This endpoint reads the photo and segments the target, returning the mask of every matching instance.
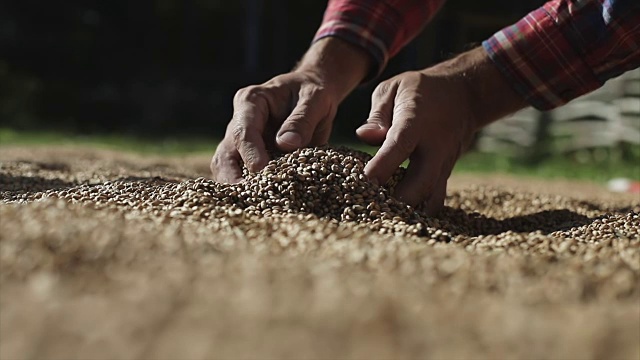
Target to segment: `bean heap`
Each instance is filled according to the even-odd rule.
[[[157,177],[143,181],[129,179],[82,185],[66,189],[54,189],[36,193],[4,192],[4,201],[31,201],[44,198],[59,198],[74,203],[85,203],[99,209],[116,208],[134,215],[160,218],[165,221],[180,220],[204,222],[228,222],[231,216],[250,222],[258,218],[319,218],[335,223],[343,223],[382,234],[413,235],[441,241],[462,241],[462,237],[498,234],[511,231],[528,232],[540,230],[564,236],[582,236],[589,239],[600,235],[602,227],[607,224],[609,233],[619,217],[629,220],[616,233],[629,237],[637,237],[640,232],[637,209],[627,209],[628,214],[614,214],[615,219],[598,221],[585,226],[584,219],[598,217],[604,214],[588,204],[565,198],[537,195],[538,210],[544,210],[536,215],[520,216],[503,219],[478,214],[479,209],[486,215],[511,203],[518,204],[507,208],[506,214],[516,215],[524,210],[521,204],[528,202],[531,196],[527,194],[513,194],[500,190],[475,187],[466,194],[455,194],[448,199],[449,206],[436,219],[393,198],[393,190],[404,174],[404,168],[399,168],[385,185],[379,186],[367,180],[364,174],[364,166],[371,156],[363,152],[344,147],[316,147],[300,149],[287,154],[274,154],[274,159],[261,171],[252,174],[243,168],[244,181],[237,184],[223,184],[203,177],[181,181],[172,181]],[[552,210],[557,207],[575,210]],[[480,204],[477,199],[490,200]]]
[[[97,208],[114,207],[149,215],[163,216],[169,219],[187,219],[201,221],[209,221],[235,214],[251,217],[312,216],[336,222],[351,222],[382,234],[390,233],[426,236],[440,240],[448,240],[451,234],[438,226],[439,221],[428,217],[392,197],[393,189],[403,175],[404,169],[400,167],[384,187],[368,182],[364,174],[364,166],[371,156],[363,152],[346,148],[317,147],[301,149],[288,154],[279,154],[262,170],[256,173],[250,173],[244,168],[244,181],[237,184],[223,184],[202,177],[177,183],[157,178],[146,182],[116,181],[93,185],[86,184],[72,189],[46,191],[30,196],[23,196],[23,200],[33,200],[47,197],[60,198],[68,201],[90,203]]]

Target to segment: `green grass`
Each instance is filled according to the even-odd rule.
[[[0,128],[0,145],[22,145],[41,146],[56,145],[87,146],[146,154],[179,155],[194,153],[213,152],[218,143],[218,139],[199,137],[201,138],[191,137],[187,138],[183,137],[159,139],[153,139],[141,138],[129,135],[80,135],[61,132],[47,131],[17,131],[5,128]]]
[[[598,182],[604,182],[612,178],[621,177],[636,179],[640,179],[640,159],[624,160],[620,158],[579,161],[573,158],[558,156],[550,158],[535,164],[528,164],[521,160],[505,156],[476,153],[469,153],[457,162],[454,172],[485,172],[507,173],[515,175],[531,176],[543,178],[558,178],[588,180]]]
[[[632,158],[625,160],[609,151],[599,152],[600,155],[585,160],[579,161],[574,158],[559,156],[547,159],[536,164],[528,164],[522,160],[504,155],[485,154],[476,152],[466,154],[457,163],[453,173],[502,173],[543,178],[559,178],[589,180],[597,182],[603,182],[616,177],[625,177],[633,179],[640,179],[640,147],[633,147],[632,152]],[[66,133],[46,131],[36,132],[17,131],[4,128],[0,128],[0,145],[24,145],[35,146],[64,145],[87,146],[147,154],[175,155],[194,154],[212,154],[219,139],[201,137],[197,138],[143,139],[127,135],[98,135],[82,136]],[[347,144],[373,154],[377,148],[356,144]]]

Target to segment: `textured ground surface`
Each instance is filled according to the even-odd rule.
[[[636,196],[611,194],[593,184],[558,181],[526,180],[501,176],[456,176],[451,181],[446,211],[436,219],[367,216],[366,223],[340,206],[341,216],[321,218],[310,214],[304,202],[295,212],[278,215],[249,204],[241,208],[208,201],[211,191],[231,191],[197,178],[208,174],[206,157],[160,159],[87,149],[29,149],[0,147],[0,358],[154,359],[413,358],[463,359],[476,358],[640,359],[640,199]],[[207,202],[191,211],[193,202]]]

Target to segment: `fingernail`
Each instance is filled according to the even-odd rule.
[[[284,143],[293,147],[297,147],[301,146],[302,140],[301,136],[297,133],[289,131],[284,133],[279,136],[279,140],[283,143]]]
[[[380,124],[372,123],[366,123],[359,127],[359,129],[368,130],[382,130],[382,126],[378,125]]]

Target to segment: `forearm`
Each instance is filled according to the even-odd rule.
[[[310,48],[296,67],[295,71],[309,71],[317,74],[320,78],[324,85],[342,101],[354,88],[358,86],[371,70],[373,62],[373,58],[363,49],[336,37],[327,37],[312,44]]]
[[[594,0],[575,1],[565,0],[552,0],[530,13],[517,23],[502,30],[482,44],[499,71],[507,77],[515,90],[525,97],[528,103],[541,110],[550,110],[599,87],[607,80],[640,65],[640,52],[638,48],[640,41],[640,2],[636,0],[612,0],[608,1]]]
[[[478,48],[437,66],[430,70],[464,82],[467,92],[468,103],[473,115],[473,128],[478,130],[489,123],[530,105],[542,110],[552,109],[599,87],[608,79],[640,65],[640,53],[634,48],[640,41],[640,33],[637,26],[640,20],[640,4],[631,0],[616,0],[605,3],[595,0],[586,0],[583,6],[570,12],[571,8],[566,0],[553,0],[529,14],[518,23],[504,29],[485,42],[483,48]]]

